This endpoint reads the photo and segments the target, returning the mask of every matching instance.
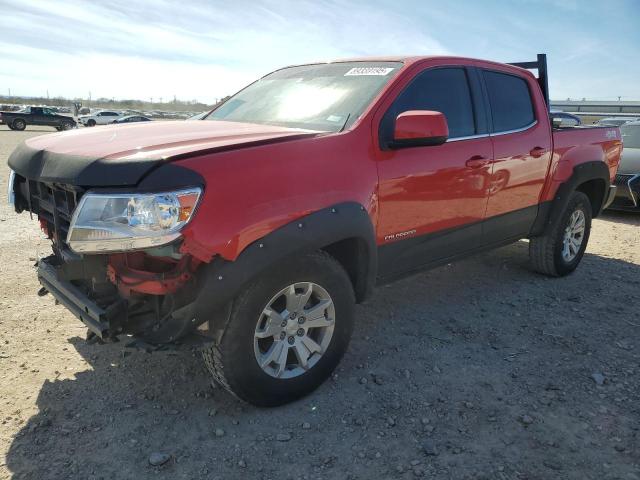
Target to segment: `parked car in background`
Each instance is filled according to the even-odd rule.
[[[28,107],[18,112],[0,112],[0,124],[6,124],[12,130],[24,130],[28,125],[43,126],[50,126],[59,131],[72,129],[77,126],[76,122],[72,117],[58,114],[48,108],[42,107]]]
[[[594,123],[599,126],[620,126],[626,123],[640,120],[640,118],[628,117],[609,117],[601,119]]]
[[[192,116],[186,119],[188,121],[198,120],[202,120],[209,112],[210,111],[206,111]]]
[[[104,125],[112,123],[122,115],[116,111],[103,110],[92,114],[79,116],[78,118],[78,122],[88,127],[92,127],[96,125]]]
[[[199,344],[213,379],[242,399],[258,405],[280,405],[309,393],[330,376],[347,349],[354,326],[355,304],[371,296],[375,285],[528,237],[531,268],[548,276],[566,276],[577,268],[587,246],[592,221],[613,198],[612,186],[622,146],[618,127],[584,127],[552,129],[549,118],[545,55],[537,61],[511,65],[465,58],[441,57],[396,57],[302,65],[277,70],[240,91],[199,122],[151,122],[131,128],[86,129],[67,136],[39,136],[28,139],[11,154],[9,195],[17,212],[30,211],[52,243],[51,255],[38,261],[37,274],[43,288],[90,328],[90,338],[116,339],[127,334],[167,349],[181,340]],[[539,70],[540,79],[518,65]],[[593,270],[602,282],[607,274]]]
[[[614,182],[617,187],[616,195],[610,208],[616,210],[628,210],[640,212],[640,121],[625,123],[620,128],[623,141],[623,151],[622,156]]]
[[[570,113],[559,111],[553,111],[553,109],[550,113],[550,118],[551,116],[553,126],[556,128],[574,127],[582,124],[581,118],[576,115]]]
[[[120,124],[140,122],[144,122],[151,121],[151,119],[147,117],[140,115],[127,115],[129,116],[124,116],[116,119],[111,122],[114,124]]]

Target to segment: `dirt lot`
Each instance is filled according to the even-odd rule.
[[[2,186],[0,224],[0,478],[162,479],[229,478],[328,479],[446,478],[457,479],[640,479],[640,314],[637,297],[640,287],[640,216],[610,213],[595,221],[588,251],[578,271],[565,279],[550,279],[528,272],[526,241],[413,277],[379,290],[372,301],[358,308],[355,336],[336,376],[308,398],[285,407],[263,410],[242,404],[211,384],[196,353],[161,354],[124,351],[122,344],[94,346],[85,344],[83,325],[47,296],[40,298],[32,264],[49,249],[34,220],[11,213]],[[0,184],[6,185],[8,155],[21,140],[47,131],[13,132],[0,126]],[[171,457],[161,466],[150,466],[149,459],[154,452]]]

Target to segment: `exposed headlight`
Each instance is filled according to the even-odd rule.
[[[9,205],[15,205],[15,193],[14,189],[15,177],[15,172],[12,170],[10,170],[8,181],[7,192],[7,198]]]
[[[132,250],[153,247],[170,243],[180,236],[180,231],[189,221],[197,205],[201,192],[199,187],[185,190],[157,193],[105,194],[88,192],[82,198],[73,215],[67,238],[67,242],[73,251],[80,253],[95,253]]]

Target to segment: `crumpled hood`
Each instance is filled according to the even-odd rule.
[[[40,181],[85,186],[121,186],[137,184],[144,175],[160,163],[201,154],[315,136],[323,132],[264,125],[217,121],[157,121],[125,125],[111,125],[83,129],[36,137],[27,140],[14,151],[9,158],[9,166],[20,175]]]

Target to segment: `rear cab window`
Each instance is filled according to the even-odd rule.
[[[523,78],[516,75],[487,70],[483,70],[482,74],[487,91],[489,101],[494,133],[507,132],[524,129],[532,125],[536,122],[531,94],[527,81]]]

